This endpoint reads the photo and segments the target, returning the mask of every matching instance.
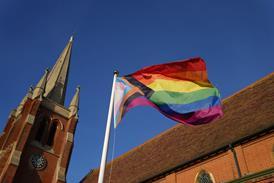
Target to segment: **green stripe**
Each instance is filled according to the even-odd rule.
[[[211,96],[215,96],[220,97],[219,91],[215,88],[211,88],[207,89],[203,89],[196,91],[187,93],[181,92],[162,91],[160,91],[154,92],[150,98],[151,101],[159,105],[162,104],[187,104],[201,100],[205,99]]]

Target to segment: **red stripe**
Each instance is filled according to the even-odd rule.
[[[169,77],[165,75],[161,74],[149,74],[135,75],[131,76],[134,78],[145,85],[148,85],[152,83],[156,80],[159,79],[179,81],[185,80],[186,81],[191,81],[197,83],[203,83],[203,85],[207,84],[208,86],[210,83],[208,80],[206,71],[188,71],[190,72],[184,71],[186,72],[180,72],[169,74]]]
[[[147,67],[144,68],[130,75],[132,75],[149,74],[161,74],[167,76],[174,76],[174,73],[178,72],[191,71],[206,71],[206,67],[205,63],[203,59],[198,57],[199,58],[194,58],[186,60],[179,61],[170,63],[155,65]]]

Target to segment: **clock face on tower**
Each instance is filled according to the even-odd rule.
[[[44,170],[42,169],[46,168],[47,164],[47,161],[43,155],[39,154],[33,154],[32,156],[31,154],[30,161],[31,165],[34,169],[39,170]]]

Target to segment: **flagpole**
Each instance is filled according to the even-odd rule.
[[[112,115],[113,111],[114,94],[115,88],[115,82],[118,75],[119,74],[118,71],[114,71],[114,75],[113,80],[112,89],[110,101],[108,115],[106,127],[104,142],[101,161],[100,167],[100,171],[99,174],[98,183],[103,183],[104,175],[106,164],[108,148],[109,139],[110,135],[110,131]]]

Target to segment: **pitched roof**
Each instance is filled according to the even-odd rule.
[[[187,164],[190,161],[211,153],[230,144],[267,129],[273,129],[274,125],[274,115],[273,111],[274,105],[274,72],[242,90],[223,100],[224,117],[212,123],[206,125],[193,127],[178,124],[150,140],[119,157],[113,160],[113,166],[111,178],[111,182],[120,183],[142,182],[181,165]],[[88,174],[82,181],[89,183],[97,182],[99,170],[95,169]],[[106,168],[105,180],[108,180],[110,167],[109,163]]]

